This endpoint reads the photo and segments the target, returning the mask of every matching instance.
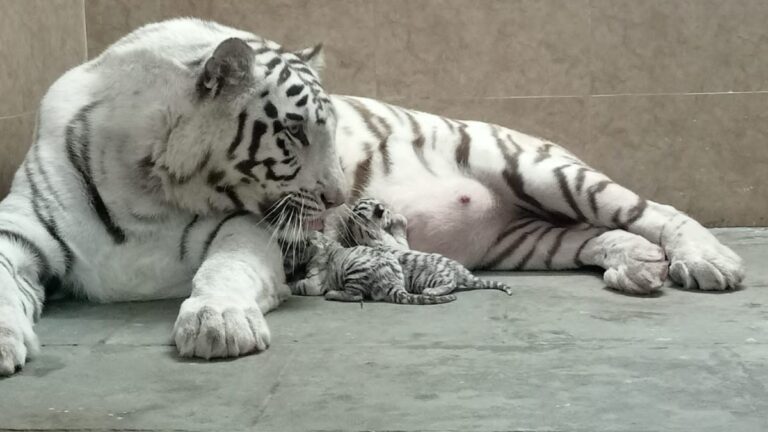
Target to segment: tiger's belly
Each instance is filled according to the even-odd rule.
[[[371,185],[370,194],[390,204],[396,212],[404,215],[408,220],[408,238],[411,248],[419,251],[437,253],[453,259],[470,268],[480,265],[490,245],[494,244],[501,233],[513,217],[512,211],[504,206],[494,192],[476,180],[460,176],[444,177],[425,176],[417,180],[388,182],[384,184]]]

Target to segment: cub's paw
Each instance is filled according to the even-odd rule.
[[[670,276],[673,281],[687,289],[695,289],[707,291],[720,291],[738,288],[745,277],[745,269],[741,258],[729,248],[722,244],[708,231],[701,226],[701,230],[689,229],[672,236],[672,240],[665,244],[667,252],[671,259]]]
[[[12,374],[19,370],[25,365],[26,361],[39,351],[39,345],[37,337],[32,329],[32,325],[28,318],[15,308],[9,307],[0,307],[0,376],[7,376]]]
[[[398,214],[393,214],[391,219],[391,223],[389,227],[390,230],[398,230],[398,229],[403,231],[407,230],[407,219],[404,215]]]
[[[201,297],[191,297],[183,302],[173,330],[174,340],[180,355],[184,357],[198,357],[208,359],[226,357],[235,357],[268,349],[270,342],[270,332],[263,314],[255,303],[249,306],[243,306],[231,301]]]
[[[616,230],[604,233],[599,237],[603,242],[603,266],[606,270],[603,277],[604,281],[608,287],[615,290],[638,295],[649,294],[660,290],[667,277],[669,264],[662,248],[637,235],[623,231]]]

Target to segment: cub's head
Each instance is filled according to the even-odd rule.
[[[372,246],[387,243],[386,239],[392,235],[388,232],[392,223],[392,212],[384,203],[372,198],[362,198],[357,201],[345,216],[341,217],[337,222],[334,228],[335,234],[343,246],[348,247],[359,245]]]
[[[178,108],[171,110],[166,144],[156,148],[152,156],[154,171],[160,174],[165,195],[178,206],[198,213],[244,210],[263,215],[268,222],[283,233],[299,234],[300,228],[320,218],[325,209],[343,203],[345,197],[343,176],[334,143],[336,120],[334,109],[320,83],[317,71],[322,62],[320,46],[296,52],[287,52],[275,43],[258,38],[250,39],[230,38],[213,47],[201,58],[188,64],[189,76],[188,93]]]

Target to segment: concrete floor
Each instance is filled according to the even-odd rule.
[[[493,275],[517,288],[513,297],[490,291],[461,293],[457,302],[440,306],[401,306],[367,303],[364,308],[312,298],[294,298],[269,317],[274,345],[265,353],[236,360],[209,363],[179,360],[168,340],[179,301],[101,305],[53,303],[37,328],[44,347],[42,354],[19,375],[0,381],[0,429],[140,430],[377,431],[768,431],[768,230],[729,229],[716,234],[747,260],[748,279],[745,290],[724,294],[689,293],[669,287],[656,298],[629,297],[605,290],[597,273],[525,273]]]

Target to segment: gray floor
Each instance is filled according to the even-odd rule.
[[[106,305],[54,303],[38,326],[44,352],[19,375],[0,382],[0,428],[97,430],[140,429],[298,431],[308,430],[485,431],[531,430],[540,431],[768,431],[768,294],[768,230],[719,230],[716,234],[746,259],[749,273],[746,290],[724,294],[701,294],[667,288],[656,298],[629,297],[605,290],[597,273],[524,273],[495,275],[515,286],[518,293],[510,298],[498,292],[463,292],[456,303],[429,307],[335,303],[316,298],[294,298],[269,317],[274,345],[265,353],[236,360],[209,363],[178,360],[168,339],[179,301]]]

